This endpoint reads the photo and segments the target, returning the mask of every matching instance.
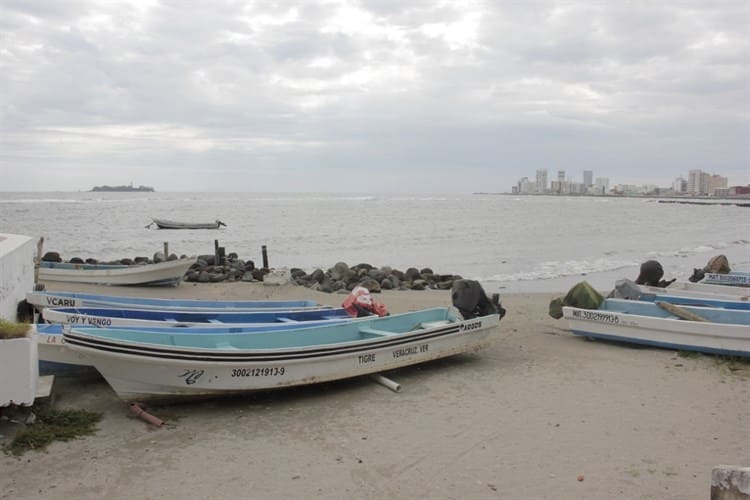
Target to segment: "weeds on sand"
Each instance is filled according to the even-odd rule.
[[[716,356],[714,360],[714,365],[723,370],[729,371],[732,375],[744,378],[750,378],[750,359],[731,356]]]
[[[54,440],[69,441],[85,435],[91,434],[96,431],[95,424],[101,420],[101,414],[82,410],[59,410],[52,408],[47,404],[32,407],[31,411],[36,417],[34,422],[27,425],[18,432],[10,443],[4,447],[4,452],[18,456],[29,450],[42,450]]]

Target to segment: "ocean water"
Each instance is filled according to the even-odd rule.
[[[261,245],[267,245],[270,267],[299,267],[309,271],[331,267],[340,260],[352,265],[364,262],[377,266],[430,268],[440,274],[456,274],[480,280],[488,292],[560,292],[584,279],[602,290],[611,289],[617,278],[636,278],[640,263],[651,258],[662,262],[666,278],[688,279],[694,267],[703,267],[712,256],[724,253],[734,269],[750,270],[750,208],[721,205],[714,206],[659,203],[654,199],[491,195],[395,195],[260,193],[44,193],[0,193],[0,231],[44,238],[44,251],[59,251],[64,259],[93,257],[101,260],[154,255],[168,241],[170,253],[193,255],[214,253],[214,241],[242,258],[261,263]],[[219,230],[159,230],[147,227],[152,217],[186,221],[223,221],[228,226]]]

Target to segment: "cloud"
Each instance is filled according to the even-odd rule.
[[[0,162],[6,190],[81,189],[82,178],[92,184],[131,180],[133,173],[147,173],[149,183],[174,188],[175,173],[186,172],[179,189],[280,190],[340,190],[338,179],[357,179],[344,190],[373,191],[506,191],[521,176],[532,176],[537,168],[565,169],[574,174],[588,168],[616,183],[626,179],[665,185],[694,167],[729,176],[733,184],[750,184],[750,110],[746,104],[750,88],[750,5],[743,1],[679,1],[650,4],[535,1],[524,3],[395,1],[237,2],[186,3],[151,1],[127,2],[4,2],[0,9],[0,90]],[[51,171],[63,166],[70,175],[29,178],[25,170]],[[215,181],[226,174],[236,182]]]

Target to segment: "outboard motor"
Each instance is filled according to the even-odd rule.
[[[459,310],[464,319],[466,319],[493,314],[499,314],[500,318],[504,317],[506,311],[500,304],[498,294],[493,294],[492,302],[487,296],[483,288],[477,281],[473,280],[462,279],[454,281],[451,291],[453,305]]]

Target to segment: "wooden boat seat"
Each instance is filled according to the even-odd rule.
[[[364,334],[370,334],[380,336],[390,336],[395,335],[395,333],[382,330],[380,330],[369,328],[360,328],[359,331]]]
[[[440,321],[424,322],[420,323],[419,327],[426,329],[435,328],[440,326],[444,326],[452,323],[451,321],[447,320],[438,320]]]
[[[216,348],[221,349],[237,349],[236,347],[232,345],[228,342],[224,341],[225,342],[217,342],[216,344]]]

